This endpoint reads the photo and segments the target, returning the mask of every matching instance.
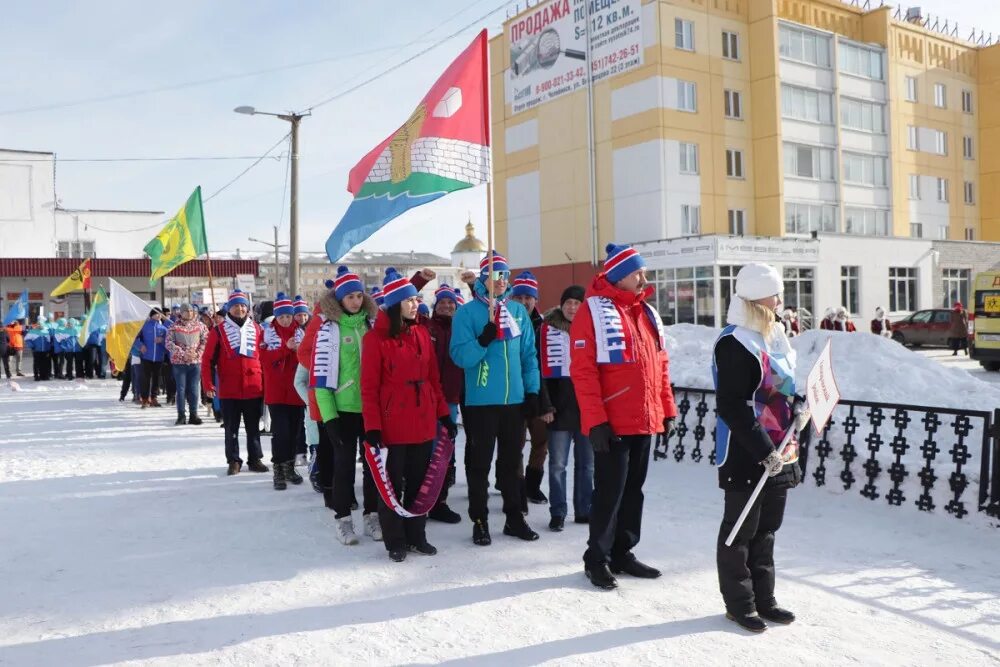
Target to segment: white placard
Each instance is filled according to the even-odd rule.
[[[256,283],[255,277],[251,274],[237,274],[235,277],[235,287],[244,292],[252,295],[255,289]]]
[[[808,376],[807,383],[807,399],[813,424],[817,434],[821,434],[840,400],[841,396],[836,380],[832,363],[832,339],[828,339],[826,345],[816,361]]]

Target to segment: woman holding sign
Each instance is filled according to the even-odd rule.
[[[773,554],[775,535],[783,520],[787,490],[800,482],[797,434],[808,421],[808,412],[797,410],[795,387],[795,354],[776,315],[783,289],[782,277],[772,266],[751,263],[740,270],[727,314],[727,324],[715,344],[712,369],[717,395],[718,420],[716,436],[716,458],[720,486],[725,492],[724,513],[717,545],[717,569],[728,618],[754,633],[766,630],[765,620],[787,625],[796,619],[792,613],[779,607],[774,595],[775,580]],[[752,504],[733,540],[726,541],[748,502]],[[752,499],[755,486],[767,471],[768,478],[758,497]]]
[[[361,371],[361,394],[366,443],[377,450],[384,445],[387,452],[380,452],[375,460],[367,452],[368,462],[375,461],[371,471],[379,478],[381,500],[378,511],[384,543],[391,559],[401,563],[409,550],[429,556],[437,553],[437,549],[426,541],[426,515],[413,516],[397,511],[397,505],[412,509],[427,475],[431,459],[432,445],[440,423],[453,441],[457,430],[442,392],[434,346],[427,328],[417,325],[417,291],[413,284],[390,268],[386,272],[383,288],[383,309],[377,313],[374,327],[363,339]],[[431,471],[441,477],[436,485],[440,491],[440,482],[447,473],[447,459],[443,465]],[[436,492],[427,509],[431,509],[438,496]],[[399,498],[389,497],[393,489]]]

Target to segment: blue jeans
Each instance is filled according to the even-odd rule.
[[[594,453],[588,438],[580,432],[560,431],[549,431],[548,451],[549,455],[549,497],[550,513],[552,517],[566,518],[567,512],[566,470],[568,461],[571,441],[573,442],[574,474],[573,495],[574,517],[589,517],[593,493]]]
[[[184,404],[186,399],[189,409],[189,416],[193,417],[197,415],[197,409],[199,397],[200,377],[200,364],[171,365],[176,388],[176,406],[179,415],[184,415]]]

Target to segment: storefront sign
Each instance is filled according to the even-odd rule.
[[[803,262],[816,263],[819,259],[819,241],[809,241],[794,239],[745,238],[723,237],[718,240],[718,259],[724,261],[751,262]]]
[[[594,81],[639,67],[643,61],[641,15],[641,0],[548,0],[513,20],[506,26],[506,37],[510,54],[510,62],[506,78],[506,100],[517,113],[587,85],[589,71]],[[590,17],[590,50],[591,64],[587,63],[587,26],[588,4]]]

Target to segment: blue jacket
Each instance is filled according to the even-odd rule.
[[[39,328],[35,328],[27,329],[24,334],[26,346],[34,352],[43,353],[53,351],[53,340],[51,331],[44,324]]]
[[[100,327],[91,331],[90,330],[86,343],[89,346],[93,345],[95,346],[99,346],[104,344],[106,336],[106,327]]]
[[[146,351],[141,354],[142,359],[157,362],[163,361],[166,356],[165,340],[166,332],[166,328],[161,322],[149,319],[144,324],[137,337],[141,344],[145,346]],[[161,342],[156,342],[157,337]]]
[[[525,394],[539,394],[540,377],[533,325],[529,315],[522,305],[513,301],[507,301],[507,308],[520,329],[520,336],[510,340],[494,340],[485,348],[480,345],[477,339],[490,318],[487,305],[475,298],[458,309],[453,320],[449,352],[455,364],[465,371],[465,404],[474,406],[519,404],[524,402]],[[474,287],[476,294],[486,297],[486,287],[478,280]],[[509,288],[504,298],[511,294]]]

